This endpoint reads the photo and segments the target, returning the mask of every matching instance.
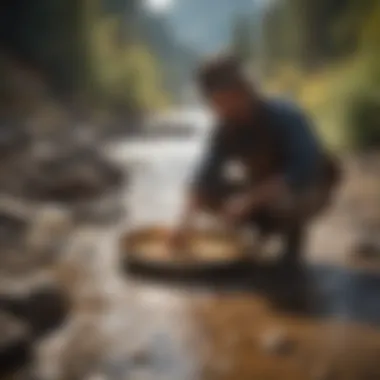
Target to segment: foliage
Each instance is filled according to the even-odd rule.
[[[76,103],[79,93],[88,105],[99,99],[109,105],[116,104],[126,107],[132,104],[142,107],[155,108],[167,105],[167,96],[160,82],[160,65],[148,45],[137,40],[130,27],[133,16],[125,17],[125,13],[133,11],[137,5],[136,0],[41,0],[36,3],[23,0],[6,0],[0,15],[0,41],[6,49],[7,55],[14,62],[21,62],[30,74],[38,76],[48,84],[51,93],[55,98]]]
[[[285,0],[274,2],[266,11],[263,21],[264,39],[265,83],[267,88],[278,93],[289,94],[299,100],[314,116],[326,141],[335,148],[362,148],[379,146],[379,133],[380,61],[380,2],[376,0],[321,0],[317,2],[312,0]]]
[[[255,55],[254,48],[253,30],[251,21],[249,17],[243,15],[239,15],[236,19],[233,28],[232,38],[231,45],[231,49],[235,56],[242,60],[244,62],[250,61]]]
[[[357,94],[351,103],[348,115],[348,131],[352,147],[357,149],[380,148],[380,117],[379,113],[380,107],[380,98],[368,93]]]

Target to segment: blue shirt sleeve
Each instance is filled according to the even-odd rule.
[[[281,127],[282,144],[284,153],[284,168],[286,181],[294,190],[299,190],[309,186],[315,181],[319,171],[322,156],[320,143],[312,128],[312,124],[308,118],[302,112],[295,108],[291,108],[277,114],[281,119],[279,124]]]

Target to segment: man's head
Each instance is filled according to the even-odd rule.
[[[221,119],[229,121],[235,121],[244,120],[252,110],[252,106],[256,99],[253,89],[245,75],[238,60],[230,56],[224,56],[211,59],[203,64],[198,71],[198,81],[201,91],[208,101],[215,112]]]

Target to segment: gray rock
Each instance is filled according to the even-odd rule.
[[[7,124],[2,124],[0,127],[0,155],[3,159],[11,155],[13,156],[29,147],[31,143],[31,137],[26,130],[19,126]]]
[[[38,170],[30,180],[30,188],[34,196],[40,199],[68,203],[83,200],[96,198],[108,192],[109,190],[121,187],[124,182],[124,172],[100,154],[96,149],[87,148],[71,151],[57,152],[51,157],[45,158],[38,165]]]
[[[55,263],[58,258],[65,241],[68,237],[72,227],[70,213],[53,206],[45,206],[41,208],[33,207],[12,197],[0,197],[0,273],[2,276],[15,275],[22,273],[27,273],[47,267]]]
[[[38,337],[42,336],[59,327],[64,321],[70,309],[70,304],[63,289],[59,288],[53,281],[41,279],[36,277],[22,283],[22,279],[14,279],[13,282],[2,283],[0,289],[0,309],[15,316],[28,326],[33,336]]]
[[[380,241],[378,241],[378,234],[369,234],[371,235],[364,236],[355,244],[352,251],[354,258],[362,260],[380,260]]]
[[[329,366],[325,366],[316,368],[312,370],[311,375],[311,380],[333,380],[337,378],[331,365]]]
[[[101,197],[97,200],[85,202],[79,202],[75,204],[73,213],[75,221],[78,223],[87,223],[99,225],[106,224],[118,221],[126,215],[126,210],[125,206],[122,202],[121,194],[116,193],[112,193],[106,197]]]
[[[15,317],[0,310],[0,376],[10,375],[29,363],[31,359],[32,349],[32,337],[29,330],[25,324]]]

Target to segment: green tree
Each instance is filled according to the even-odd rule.
[[[243,15],[239,15],[235,20],[232,27],[232,34],[231,49],[234,55],[240,59],[245,62],[249,62],[254,56],[255,52],[254,45],[253,28],[252,21],[251,17]]]

